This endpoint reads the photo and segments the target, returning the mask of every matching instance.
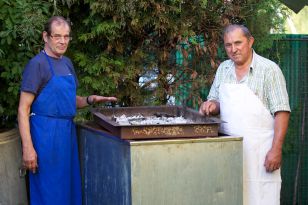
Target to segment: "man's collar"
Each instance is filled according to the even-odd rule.
[[[62,55],[58,57],[52,56],[47,53],[45,49],[43,49],[42,52],[44,53],[49,57],[56,60],[61,60],[63,56],[64,55]]]

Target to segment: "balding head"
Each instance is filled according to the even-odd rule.
[[[70,22],[63,17],[61,16],[54,16],[52,17],[48,20],[44,26],[44,31],[46,31],[49,36],[52,32],[52,25],[54,24],[59,25],[64,24],[68,25],[69,29],[71,29],[70,24]]]

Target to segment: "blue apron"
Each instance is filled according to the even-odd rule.
[[[31,205],[80,205],[82,201],[81,198],[81,185],[80,172],[76,131],[75,125],[73,119],[76,113],[76,83],[73,75],[60,76],[55,75],[53,67],[49,58],[45,52],[44,52],[49,64],[52,77],[34,101],[31,108],[32,114],[30,118],[30,127],[33,144],[38,156],[38,172],[34,174],[30,172],[30,199]]]

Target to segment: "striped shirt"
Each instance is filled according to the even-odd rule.
[[[235,71],[235,66],[233,60],[227,60],[221,63],[216,73],[214,81],[209,94],[207,98],[209,100],[215,100],[219,102],[219,88],[221,83],[245,84],[256,94],[263,103],[266,108],[273,114],[278,111],[291,111],[290,108],[288,96],[285,79],[278,65],[271,61],[257,54],[253,50],[253,57],[249,72],[246,75],[241,81],[237,81]]]

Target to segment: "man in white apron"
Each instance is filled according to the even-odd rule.
[[[241,25],[228,25],[224,31],[224,44],[227,54],[230,59],[223,62],[218,69],[208,97],[208,100],[201,104],[199,112],[206,115],[213,114],[220,114],[221,119],[226,122],[221,124],[220,131],[225,134],[243,136],[243,155],[244,159],[243,172],[243,197],[244,205],[280,205],[280,196],[281,182],[280,169],[282,157],[282,147],[287,130],[290,111],[288,96],[284,77],[279,67],[273,62],[256,54],[252,48],[254,40],[247,28]]]

